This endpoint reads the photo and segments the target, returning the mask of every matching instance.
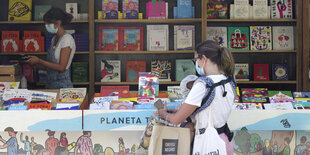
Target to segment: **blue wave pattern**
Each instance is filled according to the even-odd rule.
[[[81,131],[82,129],[82,117],[75,117],[77,118],[67,119],[52,119],[35,123],[35,124],[28,127],[28,130],[31,131],[44,131],[47,129],[49,129],[53,131]]]

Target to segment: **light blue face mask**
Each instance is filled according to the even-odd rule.
[[[45,24],[45,27],[48,32],[54,34],[56,34],[58,30],[58,28],[54,28],[54,24]]]
[[[197,72],[200,76],[204,76],[207,74],[205,74],[202,66],[201,69],[198,65],[198,63],[196,60],[195,67],[195,68]]]

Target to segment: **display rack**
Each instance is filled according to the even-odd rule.
[[[303,12],[302,10],[303,16],[303,34],[302,38],[303,38],[302,44],[303,42],[302,60],[302,73],[303,91],[310,91],[310,77],[309,79],[310,60],[309,53],[310,47],[309,42],[310,44],[309,38],[310,40],[309,34],[310,36],[310,26],[309,21],[310,23],[310,17],[309,12],[310,14],[309,7],[310,1],[308,0],[303,0]]]

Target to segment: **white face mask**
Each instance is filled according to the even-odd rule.
[[[45,24],[45,27],[48,32],[54,34],[56,34],[58,30],[58,28],[56,28],[55,29],[54,24]]]

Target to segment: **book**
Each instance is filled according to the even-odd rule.
[[[234,0],[234,19],[249,19],[250,12],[249,5],[249,0]]]
[[[32,0],[9,0],[8,13],[8,21],[31,21],[32,11]]]
[[[291,91],[272,91],[268,90],[269,99],[293,99],[293,95],[292,95]]]
[[[36,91],[35,91],[31,91],[31,102],[37,101],[41,101],[44,100],[50,102],[56,102],[57,97],[57,93],[53,92]]]
[[[59,94],[59,100],[57,101],[62,102],[69,102],[73,103],[74,102],[83,102],[85,97],[86,97],[87,89],[85,88],[61,88]]]
[[[51,9],[53,7],[50,5],[35,5],[34,8],[34,20],[37,21],[43,21],[43,17],[45,13]]]
[[[56,106],[56,108],[54,109],[59,110],[79,110],[80,104],[78,103],[57,103]]]
[[[195,45],[195,26],[193,25],[174,25],[174,50],[193,50]]]
[[[283,18],[288,19],[292,19],[293,17],[293,7],[292,0],[272,0],[270,1],[271,9],[271,18],[274,19],[279,19]]]
[[[262,104],[263,103],[234,103],[233,108],[233,109],[238,110],[261,110],[263,109]]]
[[[105,97],[94,97],[94,99],[93,103],[90,104],[89,109],[92,110],[110,110],[110,105],[112,101],[112,100],[116,101],[118,100],[118,96],[109,96]]]
[[[206,34],[207,40],[213,40],[218,43],[221,47],[227,47],[227,27],[214,27],[208,26],[206,31],[207,35]]]
[[[195,65],[193,63],[190,59],[176,59],[176,72],[175,77],[176,81],[180,81],[188,75],[196,75]]]
[[[101,86],[100,95],[101,97],[112,96],[118,96],[120,98],[128,98],[129,96],[129,87],[128,85],[126,86]]]
[[[120,1],[116,0],[102,0],[102,12],[103,16],[102,17],[106,19],[117,19],[119,18],[118,9],[119,6],[118,3]]]
[[[18,89],[20,84],[20,82],[0,82],[0,102],[2,100],[3,94],[6,89]]]
[[[121,64],[120,60],[101,60],[101,82],[120,82],[121,80]]]
[[[51,110],[51,103],[30,103],[28,106],[27,110],[35,109],[46,110]]]
[[[72,72],[71,71],[72,76],[72,82],[88,82],[89,72],[89,67],[88,62],[72,62],[72,68],[71,66]]]
[[[77,20],[78,18],[78,3],[65,3],[66,7],[66,12],[72,15],[74,20]]]
[[[124,101],[111,101],[110,108],[110,110],[130,110],[134,109],[134,106],[132,102]]]
[[[171,101],[173,100],[184,99],[182,95],[180,86],[167,86],[168,97]]]
[[[125,51],[142,51],[143,49],[143,27],[122,27],[121,30],[120,34],[121,34],[119,38],[120,38],[120,47],[119,45],[120,50]]]
[[[228,27],[228,48],[232,50],[249,50],[249,27]]]
[[[269,64],[255,64],[253,65],[254,67],[254,81],[269,81]]]
[[[165,51],[169,50],[169,32],[168,25],[147,25],[147,50],[150,51]]]
[[[284,102],[282,103],[264,103],[265,110],[290,110],[294,109],[292,103],[288,102]]]
[[[137,82],[139,79],[139,72],[145,72],[146,70],[146,61],[142,60],[138,61],[132,61],[130,60],[126,62],[126,81],[129,82]]]
[[[124,19],[138,19],[139,9],[139,0],[123,0],[122,4],[123,16]]]
[[[171,67],[172,69],[171,61],[169,60],[152,60],[151,63],[151,69],[155,69],[160,70],[161,74],[160,73],[159,81],[171,81]]]
[[[164,1],[150,1],[146,3],[146,19],[166,19],[167,17],[168,12],[165,10],[167,10],[166,6],[166,2]]]
[[[6,89],[3,94],[2,99],[5,101],[16,101],[18,100],[24,102],[30,102],[31,100],[32,94],[31,96],[31,91],[30,91],[26,89]]]
[[[308,110],[309,108],[310,110],[310,102],[299,102],[297,103],[292,103],[292,105],[294,109],[299,109],[297,110],[304,109],[302,110],[306,109]]]
[[[44,42],[44,37],[42,40],[41,31],[24,31],[22,51],[25,52],[43,52],[44,50],[44,46],[43,48]]]
[[[20,39],[19,31],[2,31],[1,49],[2,52],[18,52],[20,48],[19,49]]]
[[[242,102],[245,103],[260,103],[267,102],[268,94],[268,89],[266,88],[241,88]]]
[[[272,29],[273,37],[272,35],[273,41],[273,49],[276,50],[293,50],[295,49],[294,44],[294,27],[292,26],[273,26]]]
[[[173,12],[174,18],[183,18],[181,19],[190,18],[194,18],[195,14],[195,7],[192,6],[192,0],[177,0],[177,7],[173,7]]]
[[[251,50],[272,50],[272,41],[271,26],[250,26],[250,34],[251,46]]]
[[[293,97],[296,98],[309,98],[310,96],[310,92],[293,92]]]
[[[207,18],[210,19],[227,19],[228,17],[228,6],[227,1],[223,0],[208,0],[207,3]]]
[[[99,50],[110,51],[115,51],[119,50],[119,29],[115,27],[100,27],[99,30]]]
[[[288,80],[288,65],[286,64],[272,64],[272,80],[277,80],[275,81],[282,80]]]
[[[158,77],[157,77],[150,73],[152,72],[140,72],[139,75],[138,92],[138,101],[142,99],[143,100],[148,100],[152,101],[155,100],[155,97],[158,97],[159,89],[159,81]]]
[[[245,63],[239,64],[241,63],[236,63],[235,65],[235,69],[234,73],[235,81],[249,81],[249,65]]]
[[[269,15],[268,17],[268,12],[271,10],[268,10],[268,0],[253,0],[253,18],[256,19],[269,19],[270,17]]]

